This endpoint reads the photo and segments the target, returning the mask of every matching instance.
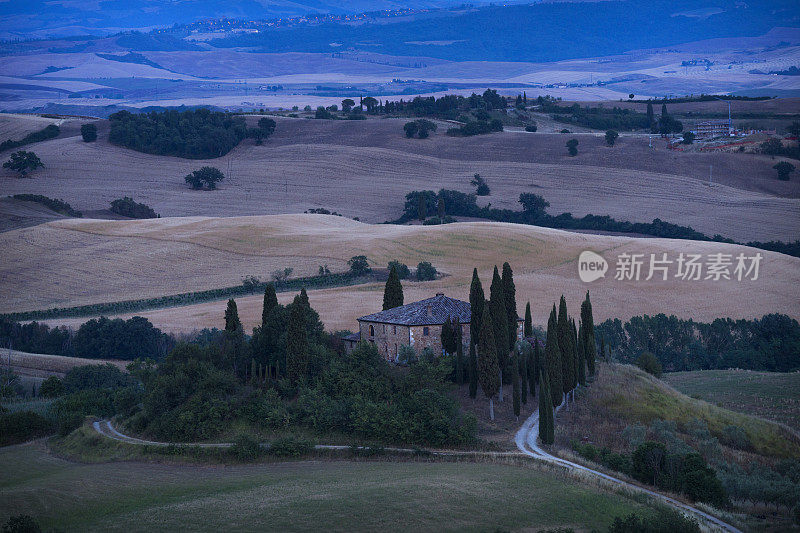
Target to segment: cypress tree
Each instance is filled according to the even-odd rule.
[[[456,349],[456,381],[459,385],[463,385],[465,382],[465,376],[466,372],[463,348],[462,328],[460,322],[459,324],[456,318],[456,333],[455,337],[457,342]]]
[[[578,352],[577,334],[577,330],[574,318],[570,321],[571,335],[571,344],[573,359],[573,364],[572,366],[573,370],[572,375],[573,379],[572,383],[573,395],[574,400],[574,390],[578,384],[579,364],[580,356]]]
[[[540,373],[540,379],[541,389],[539,397],[539,437],[542,443],[546,445],[551,445],[554,441],[554,429],[553,406],[551,390],[548,377],[546,373]]]
[[[440,220],[445,218],[446,213],[446,209],[444,200],[443,196],[438,199],[437,208],[437,213]]]
[[[531,351],[531,347],[529,343],[523,340],[520,344],[518,371],[520,377],[521,401],[523,405],[527,405],[528,393],[528,361]]]
[[[263,328],[267,323],[269,315],[272,311],[278,307],[278,301],[274,285],[272,283],[268,283],[265,288],[262,312],[262,320],[261,324]]]
[[[495,265],[490,291],[489,309],[493,326],[494,336],[496,344],[496,350],[499,368],[500,383],[499,394],[499,401],[503,402],[503,389],[502,387],[503,375],[508,364],[509,349],[507,319],[507,311],[504,296],[505,296],[503,284],[497,267]]]
[[[478,361],[477,361],[479,380],[484,394],[489,400],[490,419],[494,420],[493,398],[497,393],[500,387],[499,367],[497,356],[497,346],[494,336],[494,327],[492,323],[492,319],[487,306],[484,306],[478,345]]]
[[[251,385],[255,385],[257,381],[257,368],[256,364],[255,359],[251,358],[250,379],[250,381]]]
[[[666,104],[662,104],[661,112],[661,116],[662,118],[666,118],[668,115]]]
[[[427,210],[426,199],[426,195],[423,191],[417,194],[418,204],[418,220],[424,221],[427,215],[426,208]]]
[[[601,335],[600,344],[600,356],[602,360],[606,360],[606,350],[605,346],[604,335]]]
[[[548,322],[547,335],[547,339],[545,347],[544,362],[548,379],[551,400],[553,406],[561,405],[563,399],[562,384],[562,361],[561,352],[559,348],[559,343],[557,325],[557,318],[555,305],[554,304]]]
[[[524,337],[529,338],[533,336],[532,322],[532,318],[530,306],[530,302],[527,302],[526,306],[524,324]]]
[[[557,321],[557,340],[559,347],[561,358],[562,371],[561,392],[567,394],[572,390],[573,376],[573,355],[571,347],[571,341],[572,335],[568,317],[567,308],[564,296],[562,295],[560,300]],[[558,387],[558,383],[554,381],[550,383],[555,392]]]
[[[596,344],[595,337],[595,332],[592,308],[588,290],[585,299],[581,306],[581,320],[584,331],[584,339],[583,337],[585,360],[587,365],[589,378],[592,379],[595,374]],[[603,353],[601,357],[605,355]]]
[[[541,365],[542,357],[541,350],[539,345],[538,338],[534,337],[533,348],[528,361],[529,385],[530,392],[532,396],[536,396],[536,387],[539,382],[539,374],[542,368],[542,363]]]
[[[505,304],[507,315],[507,319],[509,350],[513,350],[517,340],[518,318],[516,302],[516,292],[513,277],[513,272],[508,262],[504,262],[502,269],[502,280]]]
[[[646,112],[650,127],[652,128],[655,123],[653,106],[652,103],[648,102],[647,106],[647,110]]]
[[[225,331],[233,333],[242,328],[241,323],[239,319],[237,305],[234,299],[229,299],[227,303],[227,307],[225,313]]]
[[[290,308],[287,332],[286,360],[287,372],[287,376],[292,383],[296,384],[307,375],[308,365],[308,343],[305,312],[302,298],[299,294],[295,298]]]
[[[521,408],[521,399],[519,369],[518,355],[516,351],[512,351],[511,359],[510,363],[512,375],[512,386],[513,408],[514,414],[518,422]]]
[[[469,394],[470,398],[476,398],[478,385],[478,379],[477,358],[475,346],[471,341],[469,347],[468,375],[469,381]]]
[[[389,276],[386,282],[383,299],[383,310],[386,310],[401,306],[403,305],[404,298],[402,285],[398,274],[395,265],[392,265],[390,269]]]
[[[470,344],[477,344],[480,332],[481,320],[483,313],[485,299],[485,295],[476,269],[473,269],[473,274],[470,289],[469,299],[471,310],[470,335]]]
[[[585,387],[587,385],[586,378],[586,362],[585,353],[586,351],[584,343],[584,329],[582,321],[579,327],[577,339],[578,367],[578,381],[580,385]]]

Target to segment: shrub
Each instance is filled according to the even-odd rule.
[[[140,219],[159,218],[159,215],[151,208],[145,204],[135,202],[132,198],[125,196],[123,199],[117,199],[112,201],[110,211],[119,215],[131,218]]]
[[[83,124],[80,131],[84,142],[92,142],[96,141],[97,137],[97,128],[95,124]]]
[[[358,256],[353,256],[348,262],[350,269],[350,273],[355,276],[360,276],[365,275],[371,272],[367,258],[363,254]]]
[[[418,281],[422,281],[435,280],[437,276],[437,271],[435,267],[429,262],[423,262],[418,263],[416,271],[416,277]]]
[[[85,418],[81,413],[75,412],[65,412],[60,415],[57,420],[57,432],[60,437],[65,437],[81,426]]]
[[[619,136],[618,132],[614,130],[608,130],[605,134],[605,139],[608,146],[613,146]]]
[[[45,398],[54,398],[64,394],[64,386],[62,380],[55,376],[51,376],[43,381],[39,389],[39,395]]]
[[[214,190],[218,187],[216,184],[225,178],[224,174],[218,169],[210,166],[205,166],[200,169],[192,172],[185,177],[185,182],[190,185],[192,189],[197,190],[203,189],[204,186],[210,190]]]
[[[100,365],[84,365],[75,367],[69,370],[65,376],[63,383],[66,392],[71,393],[89,389],[114,389],[126,386],[129,382],[129,376],[113,365],[108,363]]]
[[[644,352],[636,359],[636,365],[646,372],[656,377],[660,377],[662,373],[662,368],[661,364],[655,356],[650,352]]]
[[[253,461],[262,455],[263,450],[259,442],[249,435],[241,434],[235,438],[233,444],[228,451],[236,460],[243,462]]]
[[[3,527],[2,532],[5,533],[40,533],[42,530],[37,521],[29,515],[24,515],[23,514],[11,516]]]
[[[795,166],[790,163],[785,161],[781,161],[772,167],[778,172],[778,179],[784,181],[789,181],[789,175],[795,170]]]
[[[288,437],[275,440],[270,444],[269,453],[278,457],[287,457],[296,458],[301,457],[309,453],[313,450],[313,444],[307,441],[296,439],[289,437]]]
[[[681,143],[684,144],[689,145],[693,143],[695,139],[695,134],[689,131],[687,131],[682,133],[682,139]],[[744,148],[743,146],[739,148]]]
[[[566,147],[568,148],[568,152],[570,156],[576,156],[578,152],[577,147],[579,143],[578,139],[573,138],[566,142]]]
[[[615,517],[613,523],[608,529],[608,533],[700,533],[700,529],[698,523],[694,520],[673,509],[660,508],[656,516],[648,518],[641,518],[635,514],[630,514],[624,517]]]
[[[390,261],[387,267],[390,271],[393,266],[395,268],[399,278],[402,279],[407,279],[410,275],[410,271],[409,267],[405,264],[398,261]]]
[[[536,124],[526,125],[525,130],[527,132],[537,132],[537,128],[538,129]]]
[[[49,434],[52,430],[52,425],[46,418],[32,411],[19,411],[17,412],[0,414],[0,446],[4,446],[23,442]]]

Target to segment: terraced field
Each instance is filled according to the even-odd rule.
[[[514,269],[520,308],[530,299],[536,323],[543,323],[553,301],[565,294],[574,314],[587,289],[591,290],[596,320],[662,312],[705,321],[722,316],[753,317],[776,311],[800,318],[797,302],[800,298],[800,259],[765,251],[758,280],[683,281],[675,278],[634,281],[613,280],[616,259],[619,253],[667,254],[675,260],[678,253],[756,253],[754,249],[713,243],[591,235],[519,225],[495,223],[463,223],[440,226],[370,225],[331,215],[283,215],[279,216],[215,218],[167,218],[139,221],[64,220],[0,234],[0,247],[9,251],[9,261],[0,264],[0,312],[42,309],[157,296],[234,285],[250,275],[267,279],[276,268],[294,268],[293,276],[313,274],[326,263],[332,271],[345,271],[348,258],[364,253],[373,265],[384,267],[389,260],[399,260],[413,266],[427,260],[447,276],[432,282],[404,282],[406,301],[415,301],[439,291],[466,300],[473,267],[477,267],[487,291],[492,267],[508,260]],[[380,309],[383,285],[379,283],[309,291],[311,303],[330,330],[355,327],[355,318]],[[178,332],[220,325],[226,302],[220,301],[185,307],[136,313],[150,318],[157,326]],[[577,279],[577,256],[588,248],[604,255],[611,264],[606,277],[588,285]],[[241,317],[248,331],[261,318],[261,296],[237,298]],[[84,319],[57,321],[74,325]],[[282,302],[292,297],[291,293],[282,293]]]

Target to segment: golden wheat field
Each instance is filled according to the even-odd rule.
[[[326,263],[332,271],[345,271],[348,258],[364,253],[373,266],[383,267],[392,259],[412,265],[428,260],[445,276],[433,282],[403,282],[407,303],[440,292],[466,300],[473,267],[477,268],[488,295],[492,267],[508,260],[514,270],[520,314],[526,301],[531,301],[535,323],[542,324],[551,305],[564,293],[574,314],[586,290],[591,290],[597,320],[661,312],[701,320],[723,317],[745,318],[778,311],[800,319],[800,259],[764,251],[758,280],[684,281],[679,279],[627,281],[613,280],[616,258],[620,253],[667,254],[675,260],[678,253],[757,253],[751,248],[724,244],[678,240],[650,239],[582,234],[515,224],[474,222],[435,226],[371,225],[336,216],[294,215],[217,218],[198,217],[124,221],[66,219],[0,234],[0,247],[10,252],[0,267],[0,312],[38,309],[142,298],[236,285],[247,275],[267,279],[276,268],[294,268],[293,276],[313,274]],[[359,286],[313,290],[308,293],[313,307],[318,310],[328,329],[354,329],[355,318],[381,309],[383,284],[376,283]],[[225,305],[224,300],[195,305],[136,313],[150,318],[157,326],[174,332],[221,326]],[[586,285],[577,278],[577,258],[582,250],[594,250],[611,263],[605,278]],[[253,328],[261,314],[261,296],[237,298],[245,328]],[[86,319],[52,321],[56,323],[75,325]],[[294,295],[282,292],[278,298],[285,303]]]
[[[276,134],[260,147],[247,140],[224,157],[211,160],[193,160],[148,155],[108,144],[102,122],[100,141],[85,144],[77,134],[35,144],[34,149],[46,166],[27,179],[16,178],[9,170],[0,170],[0,186],[7,194],[34,193],[63,199],[84,213],[108,208],[110,201],[127,195],[154,208],[162,216],[231,216],[294,213],[321,207],[369,222],[391,221],[401,216],[406,193],[415,190],[448,188],[471,193],[470,178],[479,172],[493,188],[490,196],[479,198],[479,204],[518,210],[520,193],[538,193],[551,203],[549,213],[597,214],[637,222],[650,222],[655,218],[693,228],[708,235],[721,234],[740,242],[796,239],[800,226],[800,187],[797,180],[778,182],[769,156],[670,152],[660,145],[650,151],[646,136],[623,136],[613,148],[607,147],[601,135],[580,135],[579,153],[575,158],[566,155],[566,135],[507,132],[473,138],[452,138],[440,132],[429,139],[404,139],[401,120],[331,121],[280,119]],[[184,175],[204,165],[217,166],[226,176],[218,191],[192,191],[184,184]],[[713,166],[714,184],[706,183]]]

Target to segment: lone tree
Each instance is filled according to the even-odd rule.
[[[790,163],[785,161],[781,161],[772,167],[778,172],[778,179],[783,181],[787,181],[790,179],[789,176],[795,169],[794,165]]]
[[[469,299],[471,311],[470,332],[470,369],[472,369],[472,363],[475,356],[474,347],[479,338],[481,325],[485,302],[485,295],[476,269],[473,269],[472,279],[470,288]],[[477,392],[477,372],[470,373],[470,397],[474,399]]]
[[[82,137],[84,142],[92,142],[96,141],[97,137],[97,128],[95,124],[89,123],[91,124],[83,124],[80,129]]]
[[[405,123],[404,128],[405,136],[408,138],[413,138],[417,134],[419,127],[418,123],[415,121],[412,121]]]
[[[367,258],[363,255],[359,255],[357,256],[353,256],[348,262],[350,269],[350,273],[355,276],[360,276],[368,274],[371,272]]]
[[[346,114],[350,112],[351,110],[355,105],[355,101],[349,98],[346,98],[341,101],[342,109],[342,111]]]
[[[556,308],[554,303],[548,322],[547,333],[547,339],[545,347],[545,360],[548,383],[551,385],[549,389],[552,405],[556,406],[561,404],[563,399],[562,386],[562,368],[561,353],[559,345]],[[540,390],[540,394],[544,393]]]
[[[40,159],[35,153],[21,150],[11,154],[10,159],[3,163],[3,168],[7,168],[18,173],[21,177],[25,177],[30,172],[44,166]]]
[[[605,139],[608,146],[614,146],[616,140],[619,136],[618,132],[614,130],[608,130],[605,134]]]
[[[245,351],[243,328],[239,318],[237,306],[235,300],[229,299],[225,313],[225,329],[223,338],[222,355],[223,364],[232,370],[235,374],[239,375],[239,371],[246,372],[245,362],[247,355]]]
[[[496,351],[497,346],[494,337],[494,328],[488,305],[484,305],[481,321],[481,326],[478,347],[478,371],[479,381],[484,394],[489,401],[489,406],[490,420],[494,420],[493,398],[498,392],[500,385],[499,366]]]
[[[526,307],[524,321],[524,329],[523,333],[525,338],[529,338],[533,336],[532,317],[531,313],[530,302],[527,302]]]
[[[479,175],[481,174],[475,173],[470,183],[476,187],[476,196],[488,196],[490,193],[490,189],[488,185],[484,179]]]
[[[248,136],[254,138],[257,145],[262,144],[263,140],[274,133],[276,126],[276,122],[272,119],[265,117],[258,120],[258,127],[248,130]]]
[[[580,142],[576,139],[574,138],[567,141],[566,144],[567,149],[570,156],[576,156],[578,152],[577,147],[579,143]]]
[[[401,306],[403,305],[404,299],[403,290],[398,273],[394,265],[392,265],[390,269],[389,276],[386,283],[383,300],[383,310],[386,310]]]
[[[185,177],[185,182],[190,185],[192,189],[197,190],[203,189],[205,187],[210,190],[216,190],[218,182],[222,181],[225,177],[221,171],[215,167],[205,166],[200,169],[192,172]]]

